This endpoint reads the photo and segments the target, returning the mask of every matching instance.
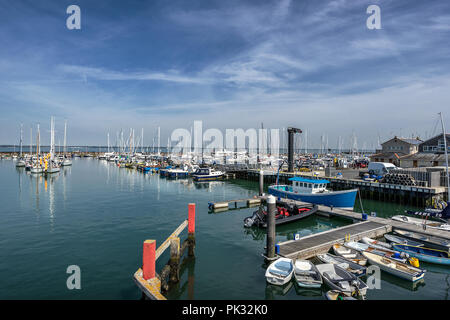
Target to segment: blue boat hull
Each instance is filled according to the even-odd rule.
[[[433,252],[438,252],[440,251],[430,249],[428,248],[418,248],[418,247],[398,245],[394,244],[393,246],[395,250],[407,253],[412,257],[416,258],[420,261],[436,264],[446,265],[450,265],[450,258],[440,257],[437,255],[439,254],[433,255]],[[426,252],[428,252],[431,254],[426,254]]]
[[[289,191],[289,186],[270,186],[268,189],[268,193],[278,198],[286,198],[314,204],[318,204],[332,207],[348,209],[353,210],[354,205],[356,197],[357,189],[346,190],[342,191],[338,191],[326,193],[315,193],[317,194],[309,193],[296,193]]]

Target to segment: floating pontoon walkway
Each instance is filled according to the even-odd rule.
[[[391,231],[391,226],[371,221],[365,221],[338,228],[333,229],[322,232],[304,237],[298,240],[292,240],[277,244],[278,247],[277,254],[283,257],[292,258],[297,258],[305,259],[310,258],[319,254],[328,252],[334,243],[344,243],[345,239],[354,241],[358,241],[364,237],[379,237]]]

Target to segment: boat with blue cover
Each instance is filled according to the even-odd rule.
[[[338,191],[332,191],[327,189],[326,186],[329,182],[328,180],[310,179],[299,177],[293,177],[288,180],[292,181],[292,185],[273,185],[268,187],[268,192],[274,196],[280,198],[286,198],[299,201],[339,208],[353,210],[354,205],[358,189],[354,189]]]
[[[266,271],[265,276],[268,283],[275,285],[284,285],[289,282],[292,278],[294,270],[293,260],[286,258],[280,258],[274,262],[270,264]]]
[[[450,256],[449,252],[444,251],[435,249],[421,247],[408,245],[404,244],[393,244],[393,248],[396,250],[407,253],[411,256],[416,258],[420,261],[437,264],[446,265],[450,265]]]

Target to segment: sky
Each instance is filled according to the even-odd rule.
[[[330,147],[336,147],[339,138],[345,146],[350,146],[352,133],[356,135],[359,147],[376,147],[379,139],[383,141],[395,135],[429,137],[440,132],[436,114],[442,110],[448,128],[450,115],[450,1],[378,0],[278,0],[274,1],[216,0],[89,1],[43,0],[0,0],[0,144],[18,144],[21,122],[24,128],[24,142],[28,144],[30,127],[40,123],[43,144],[50,140],[50,116],[56,119],[56,140],[62,140],[65,119],[68,124],[68,145],[105,145],[108,131],[113,144],[117,133],[122,129],[127,135],[131,127],[139,134],[144,127],[144,142],[151,143],[157,127],[161,127],[161,144],[165,145],[168,137],[175,128],[191,128],[195,120],[203,120],[203,128],[245,128],[285,128],[291,125],[308,131],[308,147],[320,147],[321,136],[325,136]],[[81,30],[70,30],[66,27],[67,7],[74,4],[81,8]],[[381,8],[381,29],[367,29],[368,6],[376,4]]]

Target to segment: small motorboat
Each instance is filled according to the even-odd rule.
[[[319,272],[313,263],[308,260],[304,260],[296,259],[294,266],[294,276],[297,283],[299,287],[308,288],[320,288],[323,282],[322,278]]]
[[[351,296],[348,296],[344,294],[340,291],[336,290],[328,290],[325,295],[328,301],[329,300],[357,300],[357,299]]]
[[[367,237],[363,237],[361,240],[362,242],[367,244],[375,248],[379,248],[383,249],[384,248],[390,249],[393,247],[388,243],[384,242],[375,240]]]
[[[450,231],[450,224],[433,221],[425,219],[422,219],[414,218],[402,215],[396,215],[390,218],[393,220],[398,221],[424,227],[425,228],[435,229],[437,230]]]
[[[322,276],[324,281],[331,289],[336,290],[348,296],[365,296],[367,292],[368,286],[360,279],[354,275],[348,272],[335,264],[317,264],[316,267]]]
[[[414,282],[423,278],[426,271],[412,266],[405,263],[400,262],[390,258],[382,256],[369,252],[363,252],[363,255],[368,259],[370,263],[377,266],[382,270],[386,272],[406,280],[412,281]]]
[[[449,252],[435,249],[420,247],[410,245],[400,244],[393,244],[394,249],[399,251],[408,253],[411,256],[416,258],[420,261],[437,264],[446,265],[450,265],[450,256]]]
[[[289,282],[292,278],[294,270],[293,261],[287,258],[279,258],[279,259],[270,264],[266,271],[265,276],[268,283],[275,285],[283,285]]]
[[[323,254],[318,254],[317,257],[320,261],[324,263],[329,264],[329,263],[338,265],[338,266],[347,271],[357,276],[357,277],[362,276],[366,274],[366,269],[365,267],[344,258],[327,253]]]
[[[344,258],[358,264],[362,266],[365,266],[367,262],[367,259],[359,252],[353,249],[349,248],[346,247],[340,244],[334,244],[333,247],[333,251],[336,255]]]
[[[450,240],[448,240],[444,238],[433,236],[426,235],[421,233],[412,232],[403,230],[398,230],[398,229],[394,231],[394,232],[399,235],[406,238],[413,240],[419,241],[425,245],[426,247],[431,248],[437,249],[439,250],[450,251]]]
[[[385,234],[384,237],[387,240],[393,243],[402,244],[404,244],[420,247],[425,245],[423,243],[411,240],[398,236],[387,234]]]
[[[344,243],[344,246],[358,251],[362,253],[364,252],[368,252],[391,258],[397,261],[404,263],[408,262],[407,261],[408,256],[406,254],[402,254],[393,250],[384,248],[374,248],[367,244],[351,241],[349,242]]]
[[[294,205],[287,208],[282,206],[277,206],[277,212],[275,216],[275,221],[276,225],[280,225],[297,221],[305,218],[317,212],[318,206],[314,205],[298,206]],[[253,215],[244,219],[244,226],[249,227],[256,226],[262,228],[267,228],[267,212],[260,208],[253,213]]]
[[[217,180],[223,178],[223,177],[225,173],[221,171],[215,170],[211,168],[198,168],[192,175],[194,181],[208,181]]]

